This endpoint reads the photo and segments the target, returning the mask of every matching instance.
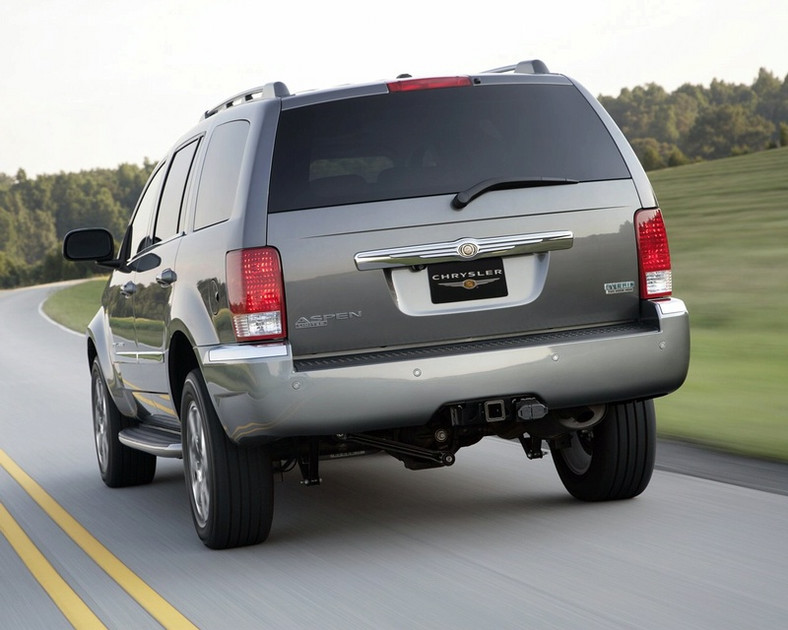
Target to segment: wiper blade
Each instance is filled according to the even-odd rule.
[[[566,178],[542,177],[532,177],[514,178],[498,177],[484,180],[469,188],[456,194],[451,203],[452,207],[459,210],[465,207],[475,198],[489,191],[511,189],[559,185],[576,184],[580,181]]]

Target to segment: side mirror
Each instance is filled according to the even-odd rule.
[[[63,255],[67,260],[76,261],[94,261],[100,264],[114,261],[114,238],[108,230],[101,228],[75,229],[66,234],[63,244]]]

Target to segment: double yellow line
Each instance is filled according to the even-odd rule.
[[[83,551],[154,618],[166,628],[196,628],[191,622],[127,567],[57,503],[49,494],[14,462],[4,451],[0,448],[0,465]],[[4,506],[0,503],[0,530],[33,575],[46,591],[70,623],[76,628],[105,628],[102,622],[57,572],[13,518]]]

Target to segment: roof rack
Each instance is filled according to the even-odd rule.
[[[282,97],[290,96],[290,92],[285,84],[281,82],[272,82],[261,86],[247,90],[232,97],[205,112],[203,119],[206,119],[222,110],[226,109],[255,100]]]
[[[548,68],[544,62],[538,59],[534,59],[532,60],[522,61],[516,64],[488,70],[484,73],[503,73],[512,72],[520,74],[549,74],[550,72]]]

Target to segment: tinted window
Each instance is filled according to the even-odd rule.
[[[442,89],[380,95],[336,101],[282,111],[277,132],[269,198],[269,211],[276,211],[417,196],[456,193],[489,178],[553,177],[589,181],[626,178],[630,176],[616,145],[589,103],[573,86],[539,85],[502,85]]]
[[[186,183],[196,149],[199,141],[194,141],[177,152],[173,157],[162,194],[154,232],[154,242],[164,240],[178,233],[180,229],[181,219]]]
[[[225,220],[229,217],[234,203],[249,126],[248,121],[235,121],[221,125],[215,129],[210,139],[201,176],[195,212],[195,229],[208,226]]]
[[[157,204],[162,181],[166,168],[160,167],[151,179],[138,204],[136,211],[129,228],[130,234],[129,239],[131,256],[150,246],[153,242],[151,238],[151,223]]]

